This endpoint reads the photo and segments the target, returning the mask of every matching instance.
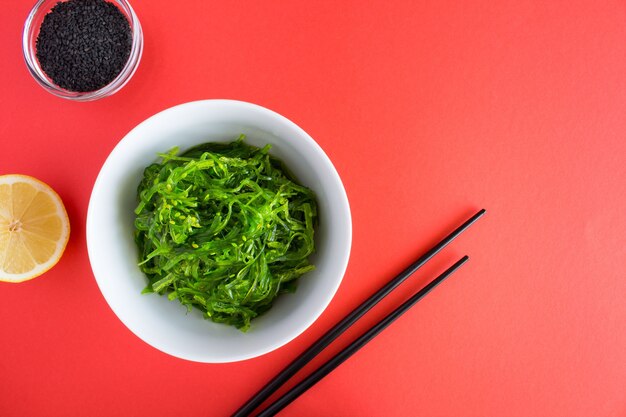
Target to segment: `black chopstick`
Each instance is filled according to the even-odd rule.
[[[339,336],[375,305],[399,285],[475,222],[485,213],[485,209],[481,209],[469,219],[434,246],[398,275],[356,308],[339,322],[285,368],[231,416],[234,417],[247,417],[260,405],[334,340]]]
[[[401,305],[344,349],[328,361],[306,378],[257,415],[257,417],[269,417],[275,415],[327,375],[360,349],[420,300],[439,284],[454,272],[469,259],[467,255],[462,258]]]

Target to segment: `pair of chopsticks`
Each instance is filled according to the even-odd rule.
[[[434,246],[345,317],[292,362],[232,415],[232,417],[248,417],[266,400],[300,370],[361,317],[404,281],[481,217],[485,214],[485,209],[483,208]],[[257,417],[267,417],[275,415],[327,375],[366,344],[453,273],[468,260],[469,256],[464,256],[397,308],[340,352],[258,414]]]

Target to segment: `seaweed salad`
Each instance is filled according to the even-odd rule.
[[[148,166],[138,187],[138,205],[135,210],[135,240],[139,250],[139,266],[149,279],[143,292],[165,295],[171,300],[177,300],[190,311],[194,308],[201,310],[206,319],[235,326],[242,331],[248,331],[252,319],[267,311],[279,294],[295,291],[298,277],[314,269],[308,257],[315,252],[314,231],[317,221],[317,204],[313,191],[298,184],[282,162],[269,154],[270,145],[259,148],[245,144],[243,135],[231,143],[208,143],[196,146],[180,154],[178,147],[159,155],[161,160]]]

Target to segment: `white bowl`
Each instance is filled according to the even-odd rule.
[[[106,160],[95,183],[89,205],[86,228],[89,257],[98,286],[113,311],[133,333],[150,345],[168,354],[192,361],[216,363],[237,361],[255,357],[279,348],[299,335],[315,321],[328,305],[340,284],[348,262],[351,244],[351,217],[347,197],[339,176],[329,159],[320,147],[307,133],[283,116],[262,107],[244,102],[225,100],[206,100],[179,105],[159,113],[140,124],[121,140]],[[281,295],[267,313],[253,320],[250,330],[246,334],[233,327],[204,320],[200,312],[189,312],[176,301],[168,301],[167,297],[140,293],[148,281],[137,266],[138,256],[133,237],[134,209],[137,203],[136,190],[145,167],[157,160],[156,154],[177,146],[183,150],[200,143],[233,141],[242,133],[246,135],[246,142],[254,146],[272,145],[271,153],[284,161],[301,183],[316,191],[319,208],[319,225],[316,231],[317,252],[312,259],[317,269],[301,277],[296,293]]]

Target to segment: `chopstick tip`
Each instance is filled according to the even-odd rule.
[[[453,266],[453,268],[457,268],[462,266],[463,265],[468,261],[469,261],[469,256],[467,255],[465,255],[457,261]]]

